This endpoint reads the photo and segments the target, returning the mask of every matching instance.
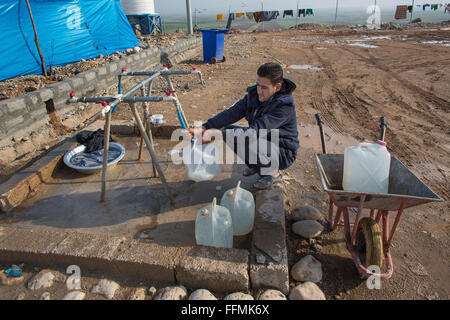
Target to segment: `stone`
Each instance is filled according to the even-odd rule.
[[[16,300],[24,300],[25,298],[25,292],[21,292],[17,295]]]
[[[51,300],[51,297],[49,292],[45,292],[41,295],[40,300]]]
[[[29,284],[28,287],[31,290],[37,290],[43,288],[48,288],[52,286],[55,279],[55,275],[53,273],[49,272],[41,271],[41,272],[37,274]]]
[[[287,300],[285,295],[281,292],[277,290],[272,289],[268,289],[260,294],[257,299],[258,300]]]
[[[3,272],[5,271],[4,270],[0,270],[0,285],[7,286],[11,286],[19,284],[24,280],[24,278],[23,276],[17,277],[12,277]]]
[[[296,234],[301,236],[305,238],[312,238],[320,236],[324,228],[321,224],[314,220],[301,220],[303,221],[298,221],[293,224],[292,227],[292,231]]]
[[[130,295],[129,300],[145,300],[146,295],[145,290],[146,292],[145,288],[136,288],[133,293]]]
[[[86,294],[83,292],[77,291],[74,291],[70,292],[63,297],[62,300],[84,300]]]
[[[295,287],[290,291],[289,298],[291,300],[326,300],[324,293],[322,291],[315,283],[311,282],[306,282],[301,284],[300,284]]]
[[[217,300],[217,299],[209,290],[203,289],[198,289],[191,293],[191,294],[188,299],[189,300]]]
[[[229,294],[222,300],[254,300],[253,296],[240,292],[237,292]]]
[[[319,221],[323,220],[323,217],[319,210],[313,207],[308,205],[304,205],[297,208],[292,211],[292,217],[295,221],[306,220],[312,220]]]
[[[322,281],[322,270],[321,263],[311,255],[307,255],[296,263],[291,270],[291,275],[294,280],[304,282],[312,282],[316,283]]]
[[[185,287],[181,285],[177,286],[171,286],[160,289],[159,291],[153,299],[154,300],[185,300],[187,297],[187,291]]]
[[[151,286],[148,290],[148,293],[152,299],[154,297],[157,291],[157,290],[156,288],[152,286],[152,288]]]
[[[94,286],[91,292],[93,293],[100,294],[104,296],[109,299],[112,299],[117,289],[121,288],[120,287],[116,282],[104,279],[103,279],[95,286]]]

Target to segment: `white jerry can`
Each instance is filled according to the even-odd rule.
[[[195,236],[197,245],[201,245],[228,248],[233,248],[233,232],[231,215],[228,209],[222,206],[216,205],[216,198],[214,198],[212,204],[202,208],[197,213],[195,227]]]
[[[389,177],[391,156],[387,150],[385,141],[378,141],[375,143],[361,143],[355,146],[345,148],[344,157],[343,182],[343,189],[347,191],[371,193],[388,193]]]
[[[227,208],[230,212],[232,220],[233,228],[233,235],[243,235],[247,234],[251,232],[253,228],[255,213],[255,202],[252,193],[240,187],[241,180],[239,181],[236,188],[231,189],[225,192],[221,200],[221,205]]]

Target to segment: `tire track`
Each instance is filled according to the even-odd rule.
[[[322,91],[325,81],[320,79],[313,85],[313,91],[312,102],[315,109],[319,111],[321,116],[323,117],[326,122],[324,123],[327,125],[335,132],[341,134],[343,133],[343,129],[341,125],[332,112],[331,108],[324,103]]]
[[[336,94],[337,99],[340,101],[343,107],[343,111],[351,118],[355,118],[359,120],[357,121],[363,123],[365,128],[370,128],[371,133],[376,132],[377,129],[373,126],[373,119],[368,110],[366,106],[360,100],[356,98],[354,94],[347,89],[340,87],[337,81],[337,76],[332,68],[330,63],[321,57],[312,47],[311,49],[317,58],[324,69],[326,74],[333,84],[333,90]],[[331,118],[336,118],[329,110],[332,116]],[[338,122],[340,128],[343,128],[341,124]]]
[[[378,69],[384,71],[397,81],[404,87],[411,91],[415,96],[418,96],[435,105],[440,109],[446,112],[450,112],[450,102],[435,95],[411,83],[407,80],[403,79],[398,75],[388,68],[378,63],[376,58],[368,52],[368,57],[349,49],[350,48],[341,47],[341,49],[346,51],[352,54],[357,56]]]

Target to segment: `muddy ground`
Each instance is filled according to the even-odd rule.
[[[183,78],[177,82],[177,92],[189,122],[204,121],[231,105],[245,94],[245,89],[255,83],[257,66],[268,61],[277,61],[286,65],[285,76],[298,84],[294,93],[299,131],[300,147],[296,162],[284,173],[287,178],[282,183],[285,199],[288,253],[290,267],[306,254],[313,254],[322,264],[324,276],[319,285],[328,299],[450,299],[450,260],[449,173],[450,153],[450,76],[447,71],[450,60],[450,32],[444,23],[441,28],[405,30],[356,31],[349,29],[284,30],[275,32],[237,33],[227,35],[225,46],[226,61],[212,65],[203,63],[201,55],[173,68],[187,69],[195,65],[202,71],[206,82],[205,87],[198,84],[195,78]],[[369,290],[364,282],[360,279],[345,245],[342,227],[332,232],[327,227],[316,243],[309,242],[292,233],[290,214],[293,209],[302,204],[314,205],[326,216],[328,209],[327,195],[323,192],[313,154],[322,152],[314,115],[320,113],[325,124],[329,152],[342,153],[345,147],[364,140],[373,141],[379,137],[379,120],[382,115],[387,121],[386,141],[390,152],[406,165],[427,185],[445,201],[407,209],[402,216],[392,244],[394,271],[392,278],[383,282],[380,290]],[[177,124],[176,113],[172,104],[156,103],[151,105],[152,114],[162,113],[167,124]],[[128,108],[121,107],[113,115],[113,119],[132,119]],[[166,90],[163,83],[155,83],[155,90],[160,93]],[[293,66],[306,66],[319,69],[294,69]],[[396,214],[391,214],[391,226]]]

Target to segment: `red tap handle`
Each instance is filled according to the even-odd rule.
[[[108,105],[107,102],[103,101],[98,101],[94,103],[99,104],[100,104],[104,107],[106,107]]]
[[[75,96],[75,91],[71,91],[70,96],[70,98],[74,98]]]
[[[122,73],[126,72],[126,68],[127,69],[125,66],[123,69],[122,67]]]
[[[196,71],[197,69],[198,68],[194,66],[193,68],[192,66],[192,70]]]
[[[169,96],[173,93],[176,93],[176,90],[168,90],[167,92],[166,90],[166,95]]]

